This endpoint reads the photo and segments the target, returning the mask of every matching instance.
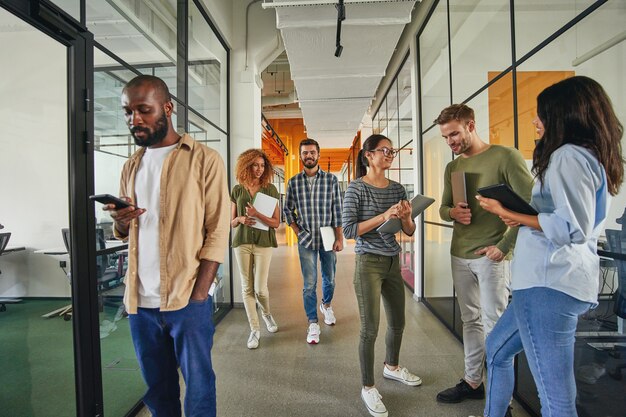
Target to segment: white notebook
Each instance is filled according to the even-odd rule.
[[[257,192],[252,205],[257,211],[267,217],[272,217],[276,207],[278,203],[278,199],[275,198],[261,192]],[[269,227],[257,218],[253,217],[257,221],[252,227],[262,230],[269,230]]]
[[[333,228],[329,226],[325,226],[320,228],[320,230],[324,251],[331,251],[333,247],[333,245],[335,241],[335,233]]]

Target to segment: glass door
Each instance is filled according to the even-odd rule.
[[[0,64],[0,92],[4,98],[0,107],[0,225],[0,379],[0,416],[102,416],[102,402],[97,323],[97,295],[95,286],[96,266],[93,209],[86,198],[93,189],[93,178],[89,173],[93,163],[88,151],[93,142],[93,117],[91,113],[91,37],[76,20],[63,13],[53,4],[45,0],[0,0],[0,52],[3,58]]]
[[[25,416],[76,415],[74,360],[71,315],[71,274],[70,259],[62,238],[62,229],[69,227],[68,154],[68,51],[66,47],[6,10],[0,8],[0,71],[2,78],[0,93],[5,98],[0,104],[0,172],[3,199],[0,205],[0,222],[4,227],[0,232],[9,239],[0,259],[0,295],[5,301],[6,310],[0,313],[0,405],[0,416]]]

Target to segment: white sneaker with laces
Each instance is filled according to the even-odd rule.
[[[412,386],[418,386],[422,384],[421,378],[415,375],[408,371],[405,367],[399,366],[394,370],[391,370],[384,364],[383,377],[401,382],[407,385]]]
[[[252,330],[250,334],[247,344],[248,349],[256,349],[259,345],[260,331],[256,330]]]
[[[319,309],[320,307],[320,310],[324,316],[324,320],[325,324],[329,325],[333,325],[336,323],[336,319],[332,307],[333,306],[325,307],[323,303],[321,303]]]
[[[278,327],[272,315],[270,314],[266,315],[262,314],[263,319],[266,323],[267,329],[270,333],[274,333],[278,331]]]
[[[307,343],[312,344],[318,344],[319,342],[320,328],[318,324],[314,322],[309,325],[308,329],[307,338]]]
[[[382,397],[376,388],[371,388],[367,390],[363,387],[361,391],[361,396],[367,408],[370,415],[377,417],[387,417],[388,413],[386,408],[382,401],[381,402]]]

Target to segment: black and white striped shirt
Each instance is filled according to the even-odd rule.
[[[358,223],[365,221],[383,213],[401,200],[407,200],[407,193],[402,185],[391,180],[387,188],[379,188],[366,183],[360,178],[350,182],[345,194],[342,221],[343,231],[346,238],[356,239],[355,253],[360,254],[368,253],[378,255],[391,256],[399,254],[401,249],[394,234],[378,232],[374,229],[361,236],[357,236]]]

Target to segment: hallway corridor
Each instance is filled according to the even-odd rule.
[[[357,304],[352,283],[354,267],[354,245],[352,242],[338,256],[335,297],[332,303],[338,322],[334,327],[326,326],[320,316],[321,330],[320,345],[309,345],[305,342],[307,325],[302,305],[302,283],[296,247],[281,246],[275,250],[272,260],[269,285],[272,312],[279,326],[279,331],[272,335],[262,326],[259,349],[249,350],[246,346],[249,330],[243,308],[236,308],[218,325],[213,350],[213,359],[217,380],[218,415],[225,417],[293,417],[301,416],[346,417],[369,416],[360,398],[360,375],[358,357],[359,321]],[[423,305],[412,300],[407,290],[406,316],[407,320],[400,360],[401,364],[422,378],[424,383],[419,387],[410,387],[382,378],[386,324],[382,315],[376,351],[376,362],[381,372],[375,382],[392,417],[466,417],[471,414],[482,415],[483,401],[468,401],[457,405],[437,404],[435,398],[437,392],[457,383],[463,371],[462,346],[440,322]],[[519,405],[514,405],[514,417],[527,417]],[[321,290],[318,284],[318,299]]]

